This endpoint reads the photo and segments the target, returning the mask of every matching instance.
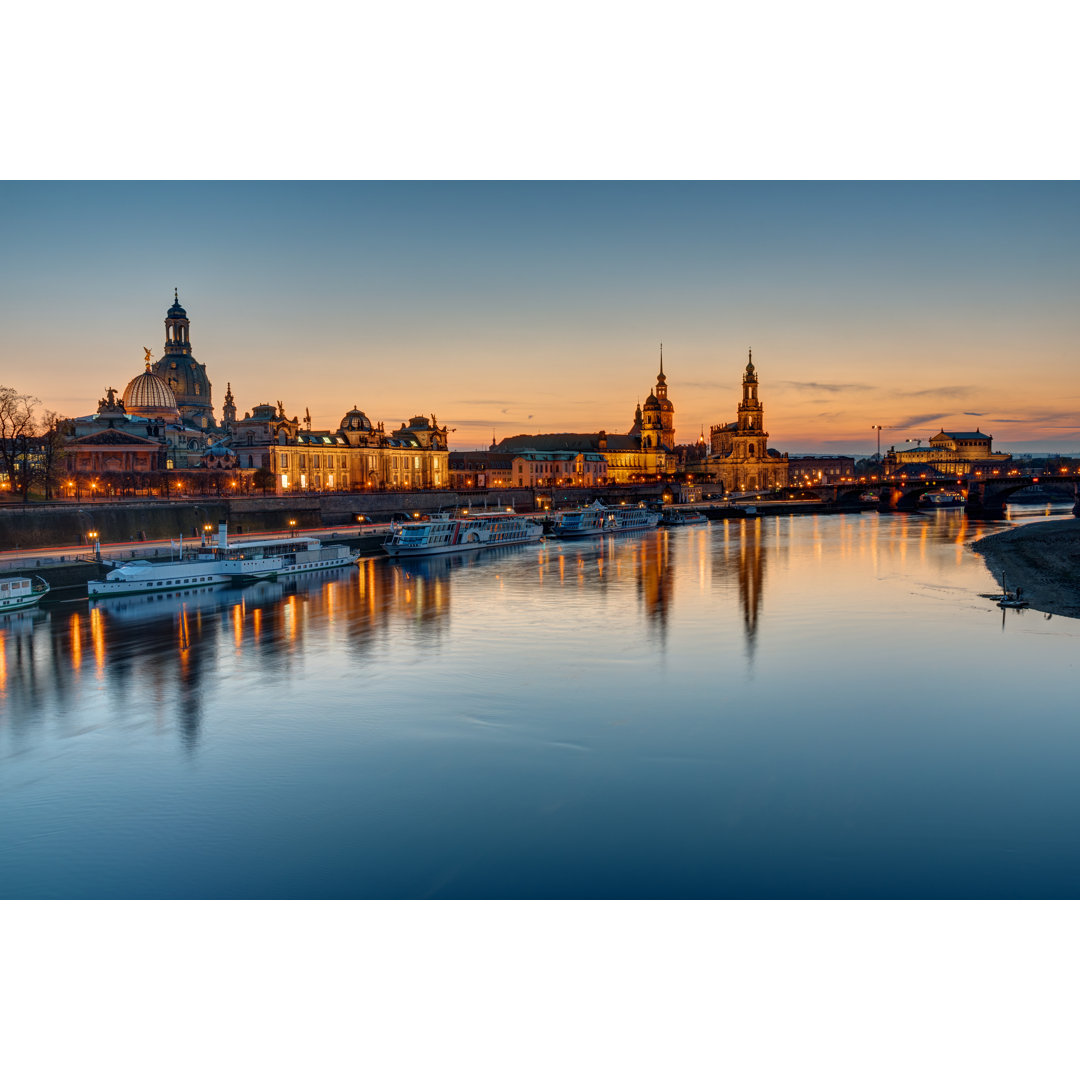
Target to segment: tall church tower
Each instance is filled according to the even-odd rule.
[[[173,391],[182,420],[192,426],[204,429],[216,427],[213,411],[210,382],[206,374],[205,367],[194,359],[191,349],[189,320],[178,299],[178,291],[174,290],[174,304],[168,309],[165,322],[166,338],[163,357],[154,365],[153,371],[168,384]]]
[[[236,422],[236,410],[235,401],[231,391],[231,383],[227,383],[227,388],[222,413],[222,426],[224,430],[231,432]]]
[[[766,451],[768,435],[764,429],[763,406],[758,397],[758,381],[752,359],[751,349],[743,378],[743,397],[738,409],[736,428],[732,437],[732,454],[739,461],[760,461],[766,458]]]
[[[674,415],[674,406],[668,398],[666,380],[663,369],[662,344],[660,350],[660,368],[655,389],[646,399],[640,422],[640,428],[642,439],[642,450],[664,448],[672,452],[675,446]]]

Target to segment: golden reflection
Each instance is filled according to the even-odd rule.
[[[178,642],[180,651],[182,654],[190,648],[190,637],[188,621],[188,614],[186,606],[182,604],[178,624]]]
[[[6,690],[7,676],[7,661],[6,656],[7,646],[6,635],[0,630],[0,691]]]
[[[243,630],[244,616],[242,603],[236,603],[232,609],[232,615],[234,642],[236,649],[241,649],[243,642]]]
[[[79,614],[73,612],[69,622],[71,663],[73,671],[78,672],[81,666],[82,638],[81,622]]]
[[[298,631],[297,625],[298,615],[297,597],[294,593],[288,599],[285,606],[285,612],[286,632],[287,638],[290,643],[295,643]]]
[[[261,637],[262,631],[262,609],[256,607],[252,613],[252,625],[254,641],[257,645]]]
[[[669,534],[666,529],[642,537],[640,543],[633,546],[632,553],[636,558],[639,587],[649,621],[654,624],[662,637],[666,634],[667,624],[674,593],[673,582],[673,569],[669,554],[668,542]]]
[[[761,534],[761,518],[755,518],[750,534],[744,529],[739,555],[738,574],[740,601],[748,644],[752,649],[756,637],[759,614],[763,597],[764,559],[765,554]],[[818,531],[817,538],[820,545],[820,535]],[[815,532],[817,522],[815,518]]]
[[[99,676],[104,673],[106,651],[105,646],[104,622],[101,610],[95,606],[90,610],[90,629],[95,661],[96,670]]]

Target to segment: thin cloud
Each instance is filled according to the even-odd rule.
[[[847,383],[835,384],[827,384],[816,382],[806,382],[790,380],[780,380],[777,385],[788,386],[800,391],[809,391],[835,393],[855,391],[873,391],[876,387],[864,384]]]
[[[1080,429],[1076,419],[1068,414],[1023,418],[991,418],[988,423],[995,424],[1036,424],[1040,426],[1067,429]]]
[[[907,397],[923,397],[927,396],[942,397],[952,397],[963,396],[975,392],[978,388],[970,386],[943,386],[911,391],[894,391],[896,396]]]
[[[885,426],[895,430],[917,427],[946,418],[951,414],[947,413],[943,414],[923,414],[908,417],[895,424]]]

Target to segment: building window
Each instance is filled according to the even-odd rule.
[[[289,486],[289,476],[286,474],[281,474],[281,485],[283,489],[287,489]]]
[[[282,452],[279,456],[279,466],[284,469],[288,467],[288,455]]]

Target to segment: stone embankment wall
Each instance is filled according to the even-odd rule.
[[[556,509],[597,499],[607,500],[660,499],[664,485],[657,484],[631,488],[565,489],[510,489],[482,492],[438,491],[358,493],[311,496],[93,501],[0,505],[0,550],[90,544],[90,533],[96,531],[101,543],[121,543],[145,538],[149,540],[201,536],[207,524],[216,530],[219,520],[227,520],[232,537],[255,531],[285,530],[294,520],[299,528],[331,527],[353,524],[358,514],[374,520],[388,520],[393,513],[427,512],[455,507],[489,508],[513,506],[519,513],[536,510],[539,497],[546,503],[554,497]]]

